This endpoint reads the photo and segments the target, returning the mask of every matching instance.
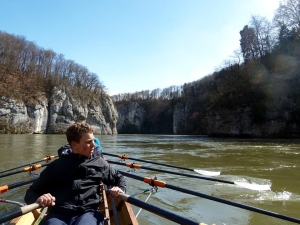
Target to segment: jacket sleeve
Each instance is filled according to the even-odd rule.
[[[107,185],[116,186],[117,186],[122,190],[125,192],[126,192],[126,183],[124,178],[122,174],[121,174],[116,170],[111,167],[104,159],[100,159],[104,161],[105,165],[104,167],[105,169],[103,173],[103,183]]]
[[[34,182],[29,188],[26,192],[24,199],[26,203],[27,204],[31,204],[35,202],[40,196],[46,193],[50,193],[52,189],[52,185],[55,183],[55,179],[53,175],[56,172],[50,172],[52,165],[52,163],[50,163],[41,173],[38,179],[34,181]]]

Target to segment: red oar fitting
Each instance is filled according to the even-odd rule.
[[[35,164],[28,167],[25,167],[24,170],[25,172],[30,171],[36,170],[42,167],[42,165],[40,164]]]
[[[126,165],[125,163],[126,167],[138,169],[142,168],[141,167],[141,165],[132,163],[126,163]]]
[[[47,157],[43,158],[44,159],[42,160],[47,162],[52,160],[56,157],[54,156],[45,156]]]
[[[144,177],[144,182],[150,184],[148,185],[162,187],[164,188],[166,185],[166,183],[165,182],[150,178],[146,177]]]
[[[129,158],[129,156],[123,155],[118,155],[119,158],[124,159],[124,160]]]
[[[0,189],[0,194],[5,192],[8,191],[9,187],[8,189],[8,185],[3,185],[5,186],[1,186]]]

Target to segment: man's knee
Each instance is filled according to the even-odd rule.
[[[74,224],[77,225],[83,225],[87,224],[92,225],[103,225],[104,223],[104,217],[99,211],[95,210],[90,210],[88,211],[78,218],[76,223]]]

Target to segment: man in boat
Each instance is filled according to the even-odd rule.
[[[49,211],[47,217],[42,223],[43,225],[66,224],[72,224],[81,225],[85,224],[98,225],[102,225],[105,217],[98,211],[98,207],[101,200],[99,186],[100,182],[113,187],[110,190],[110,195],[114,198],[120,193],[124,193],[126,185],[124,178],[118,171],[112,169],[104,159],[100,155],[99,151],[94,151],[95,146],[94,139],[93,130],[91,126],[85,123],[75,123],[68,128],[66,134],[69,145],[64,146],[58,150],[59,158],[48,165],[45,170],[41,173],[39,178],[30,186],[25,195],[25,202],[29,204],[37,202],[44,207],[49,207]]]
[[[67,144],[63,146],[58,150],[58,155],[61,156],[62,154],[65,155],[70,154],[72,151],[70,144]],[[103,150],[100,142],[98,138],[94,138],[94,151],[97,151],[100,155],[103,159],[104,158],[103,153],[102,155]]]

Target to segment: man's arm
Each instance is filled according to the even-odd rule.
[[[48,193],[49,195],[52,186],[54,182],[53,179],[53,174],[56,174],[51,172],[50,173],[52,163],[50,163],[41,173],[39,177],[29,188],[26,192],[24,199],[27,204],[31,204],[35,202],[43,195]],[[39,199],[43,201],[41,202],[47,201],[45,200]]]
[[[102,177],[103,181],[104,184],[117,187],[124,192],[126,192],[126,183],[124,178],[122,174],[121,174],[116,170],[114,170],[102,157],[101,159],[103,164],[105,165],[104,168],[103,174],[104,176]],[[116,190],[118,189],[113,189]]]

